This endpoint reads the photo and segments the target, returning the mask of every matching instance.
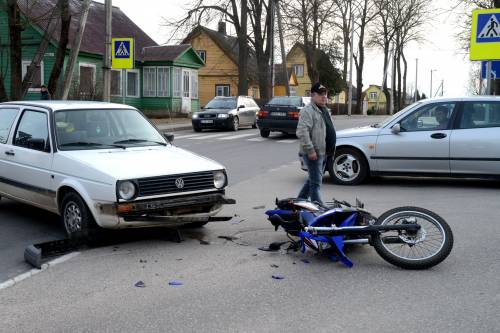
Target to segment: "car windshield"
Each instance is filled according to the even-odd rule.
[[[385,119],[380,123],[379,123],[372,125],[372,127],[377,127],[375,128],[384,127],[391,122],[392,122],[392,120],[397,118],[402,114],[415,107],[421,104],[420,100],[419,102],[416,102],[408,106],[391,116]]]
[[[270,105],[283,105],[298,106],[302,106],[302,98],[300,97],[291,97],[281,96],[279,97],[275,97],[270,100],[267,104]]]
[[[55,112],[55,123],[57,143],[60,150],[75,150],[117,148],[124,148],[136,146],[166,145],[166,141],[162,136],[137,110],[125,109],[91,109],[89,110],[64,110]]]
[[[235,109],[236,107],[236,99],[234,98],[217,98],[213,99],[206,105],[204,109]]]

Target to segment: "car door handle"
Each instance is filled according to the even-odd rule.
[[[444,133],[433,133],[431,136],[431,138],[436,139],[442,139],[446,137],[448,135]]]
[[[15,155],[14,151],[10,150],[11,151],[5,151],[5,154],[10,156],[14,156]]]

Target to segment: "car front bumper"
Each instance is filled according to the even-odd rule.
[[[228,117],[230,118],[219,118],[203,119],[197,118],[199,119],[192,119],[192,123],[193,127],[205,129],[222,128],[230,128],[232,125],[233,121],[232,117]],[[209,122],[207,124],[207,121],[211,121]]]

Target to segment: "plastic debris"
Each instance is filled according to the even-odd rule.
[[[240,219],[236,220],[230,223],[233,224],[239,224],[247,220],[245,219]]]
[[[238,239],[238,237],[232,236],[218,236],[218,238],[223,239],[230,241],[233,241]]]
[[[139,288],[143,288],[147,286],[146,285],[143,281],[139,281],[135,283],[134,286]]]
[[[310,261],[307,259],[301,259],[302,262],[308,264],[310,264]]]
[[[273,268],[278,268],[279,266],[275,264],[274,264],[269,265]]]
[[[281,280],[286,278],[282,275],[278,274],[273,274],[272,277],[274,279]]]
[[[256,206],[252,208],[254,209],[264,209],[265,207],[265,205],[259,205],[261,206]]]
[[[210,245],[210,242],[202,239],[199,240],[199,241],[201,245]]]
[[[172,286],[180,286],[184,284],[180,281],[176,280],[171,280],[170,282],[169,280],[169,285]]]
[[[176,258],[177,261],[179,261],[183,260],[183,258]]]

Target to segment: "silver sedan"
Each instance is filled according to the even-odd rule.
[[[346,185],[359,184],[369,176],[385,175],[464,177],[491,177],[500,178],[500,98],[489,96],[429,99],[417,102],[398,112],[381,123],[365,127],[344,130],[337,132],[337,146],[335,155],[326,168],[336,183]]]

